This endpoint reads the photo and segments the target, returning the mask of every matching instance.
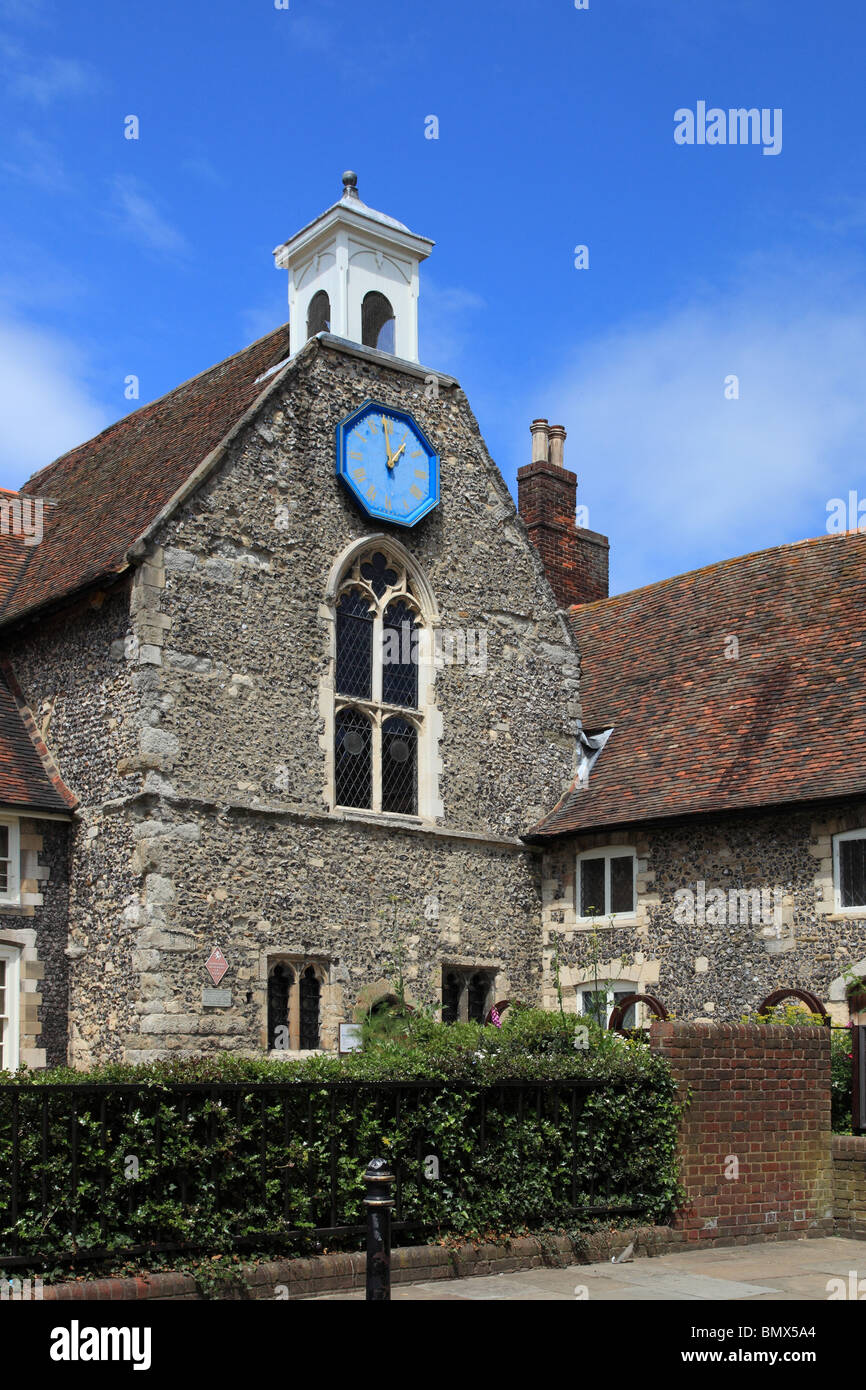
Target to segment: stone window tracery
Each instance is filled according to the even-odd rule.
[[[334,678],[333,761],[333,793],[335,806],[414,816],[419,815],[419,750],[426,730],[421,688],[429,626],[418,590],[406,564],[382,542],[356,553],[338,585],[334,606],[336,616]]]
[[[267,979],[268,1047],[271,1051],[317,1050],[320,1046],[322,989],[326,979],[324,966],[318,961],[279,959],[270,966]]]

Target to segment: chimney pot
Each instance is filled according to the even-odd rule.
[[[547,462],[549,450],[548,423],[547,418],[537,418],[531,423],[530,428],[532,436],[532,462]]]
[[[566,436],[566,429],[559,425],[549,426],[549,462],[560,468],[564,468],[564,443]]]

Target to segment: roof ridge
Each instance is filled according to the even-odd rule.
[[[744,561],[809,546],[852,539],[861,536],[866,540],[866,534],[857,530],[848,530],[843,532],[822,534],[817,536],[803,538],[717,561],[658,580],[614,595],[580,604],[570,604],[566,611],[571,615],[579,615],[590,609],[596,609],[623,600],[712,571],[734,566]]]
[[[80,450],[92,445],[144,412],[176,396],[185,389],[202,380],[220,369],[225,368],[261,345],[269,338],[289,329],[289,320],[255,340],[236,352],[185,379],[170,390],[142,404],[135,410],[121,416],[96,434],[58,456],[31,475],[23,485],[21,491]]]

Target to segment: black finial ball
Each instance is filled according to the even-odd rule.
[[[348,170],[342,174],[342,181],[344,188],[357,188],[357,184],[358,180],[357,175],[354,171]]]

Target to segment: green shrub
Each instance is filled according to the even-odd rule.
[[[294,1253],[315,1248],[313,1229],[362,1222],[363,1169],[370,1158],[383,1155],[400,1175],[404,1218],[413,1225],[396,1238],[509,1231],[563,1223],[592,1225],[594,1203],[634,1209],[628,1220],[663,1221],[677,1204],[676,1143],[678,1108],[667,1062],[638,1043],[618,1039],[566,1016],[511,1010],[501,1028],[471,1024],[445,1026],[421,1015],[413,1020],[410,1038],[374,1038],[345,1059],[324,1055],[301,1061],[246,1060],[226,1056],[140,1065],[106,1065],[86,1074],[65,1070],[17,1074],[18,1089],[0,1086],[0,1266],[13,1241],[35,1267],[66,1262],[82,1251],[117,1251],[168,1243],[189,1250],[227,1251],[245,1241]],[[502,1083],[584,1079],[600,1083],[573,1112],[569,1091],[549,1087],[522,1093]],[[20,1187],[16,1222],[10,1213],[13,1093],[17,1095]],[[86,1098],[67,1083],[115,1083],[104,1095]],[[400,1095],[379,1082],[430,1082]],[[425,1176],[424,1159],[432,1153],[440,1165],[438,1181]],[[215,1088],[180,1096],[178,1086],[207,1082]],[[282,1091],[252,1089],[268,1082],[292,1083]],[[72,1134],[76,1143],[76,1184],[72,1182]],[[48,1098],[43,1087],[60,1085]]]

